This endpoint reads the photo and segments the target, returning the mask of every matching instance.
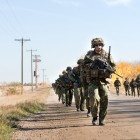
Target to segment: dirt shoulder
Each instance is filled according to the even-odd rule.
[[[48,91],[50,91],[50,87],[40,87],[38,88],[33,90],[33,91],[32,93],[31,89],[26,90],[22,95],[14,95],[4,96],[0,96],[0,106],[8,106],[15,105],[19,103],[24,103],[22,102],[37,100],[43,102],[41,101],[45,100],[46,97],[49,96],[50,92]]]
[[[109,105],[108,112],[106,120],[106,125],[104,126],[93,126],[91,122],[92,118],[92,117],[87,118],[86,114],[86,110],[81,112],[77,112],[74,103],[74,101],[71,107],[67,107],[59,102],[53,90],[52,91],[51,89],[49,97],[45,99],[45,101],[48,106],[47,110],[36,114],[28,118],[23,119],[18,123],[22,126],[20,130],[16,131],[13,135],[13,140],[133,140],[140,139],[140,135],[139,131],[140,125],[140,98],[136,97],[127,97],[123,95],[118,96],[114,94],[110,94],[109,97]]]

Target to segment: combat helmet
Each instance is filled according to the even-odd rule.
[[[78,73],[78,67],[73,67],[73,73],[76,74]]]
[[[84,61],[84,59],[80,59],[82,58],[78,59],[77,64],[82,64]]]
[[[63,69],[62,74],[66,74],[67,72],[68,71],[64,70]]]
[[[69,65],[66,69],[66,71],[72,71],[72,69]]]
[[[138,73],[137,78],[140,78],[140,74],[139,75]]]
[[[59,77],[60,78],[63,76],[60,74]]]
[[[104,42],[102,38],[95,38],[91,40],[91,48],[94,48],[96,44],[100,44],[100,42],[102,46],[104,46]]]

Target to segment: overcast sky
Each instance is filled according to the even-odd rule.
[[[116,62],[123,61],[139,61],[140,59],[140,12],[140,0],[0,0],[0,50],[0,82],[21,82],[21,42],[14,40],[16,39],[20,39],[23,37],[25,39],[30,39],[31,41],[24,42],[24,82],[30,82],[31,76],[31,54],[28,50],[38,50],[32,54],[35,55],[40,55],[41,62],[38,63],[39,82],[43,82],[43,70],[41,69],[46,69],[44,75],[46,75],[46,80],[53,82],[64,69],[68,66],[74,66],[79,58],[87,53],[91,46],[91,38],[101,37],[104,39],[105,45],[104,49],[108,52],[108,47],[111,46],[111,53],[113,57]],[[34,62],[33,64],[33,71],[34,69]]]

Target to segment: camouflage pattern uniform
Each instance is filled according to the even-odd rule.
[[[66,68],[67,74],[70,81],[69,86],[69,106],[71,106],[73,97],[73,84],[74,80],[72,74],[73,76],[72,68],[70,66]]]
[[[130,83],[131,91],[131,95],[134,96],[135,96],[135,90],[137,86],[137,84],[135,80],[133,78]]]
[[[63,73],[63,77],[62,77],[64,89],[65,91],[66,104],[67,108],[69,106],[71,106],[72,102],[72,94],[71,89],[72,85],[71,87],[71,82],[66,71],[65,70],[61,73]]]
[[[89,79],[89,74],[88,76],[89,72],[88,74],[89,70],[88,72],[89,68],[88,70],[88,64],[87,66],[84,62],[84,59],[79,59],[77,63],[79,64],[80,72],[80,77],[82,89],[82,91],[83,97],[82,95],[81,99],[83,102],[83,108],[84,106],[85,103],[84,103],[86,99],[86,105],[87,113],[87,117],[91,116],[90,115],[90,111],[89,98],[88,91],[88,87],[87,76]]]
[[[59,77],[56,81],[56,93],[58,96],[58,100],[60,101],[62,97],[62,90],[61,79],[62,75],[59,75]]]
[[[52,83],[52,87],[55,92],[56,92],[56,83]]]
[[[139,98],[140,95],[140,74],[139,74],[136,79],[137,87],[137,92]]]
[[[102,39],[100,38],[96,38],[91,41],[91,47],[94,48],[95,46],[95,49],[88,52],[85,57],[85,63],[90,65],[92,67],[90,68],[91,80],[90,78],[88,89],[90,102],[92,117],[93,117],[92,124],[95,125],[97,124],[97,120],[98,114],[99,112],[99,125],[104,125],[104,120],[106,116],[107,112],[108,102],[108,94],[109,92],[108,87],[107,83],[108,84],[107,78],[110,78],[110,72],[109,72],[104,69],[100,69],[98,65],[92,66],[93,62],[92,64],[91,60],[96,63],[99,58],[104,59],[111,65],[114,70],[115,70],[115,64],[111,56],[110,55],[110,59],[108,59],[109,57],[108,52],[107,54],[103,49],[103,47],[100,52],[98,54],[95,50],[98,46],[102,47],[104,46],[104,43]]]
[[[79,110],[83,111],[81,107],[82,106],[81,102],[81,98],[82,92],[81,83],[80,76],[79,67],[77,66],[78,67],[74,67],[73,70],[73,75],[75,80],[74,81],[74,90],[75,104],[78,112],[79,111],[81,111]]]
[[[86,78],[85,75],[84,62],[84,60],[83,59],[79,59],[77,62],[79,71],[79,75],[81,83],[81,87],[79,88],[81,88],[80,97],[80,110],[83,111],[84,111],[85,101],[85,95],[87,91],[86,90],[86,85],[85,81],[86,83],[85,78]]]
[[[58,95],[58,98],[59,102],[61,98],[62,104],[66,103],[65,102],[65,91],[63,83],[63,75],[59,75],[59,77],[56,81],[56,91]]]
[[[119,79],[117,77],[116,80],[114,82],[114,87],[115,85],[117,95],[119,95],[119,88],[121,85],[121,83]]]
[[[125,93],[126,97],[128,94],[130,97],[130,84],[128,78],[125,78],[125,80],[123,84],[125,89]]]

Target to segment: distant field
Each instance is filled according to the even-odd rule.
[[[8,92],[12,90],[14,92],[15,91],[16,91],[15,94],[17,94],[20,93],[21,89],[21,87],[19,86],[0,86],[0,96],[5,96],[10,94]],[[24,86],[23,89],[24,92],[30,90],[31,88],[31,86]],[[34,88],[35,88],[35,87],[34,86]],[[16,93],[16,92],[17,92],[18,93]],[[11,92],[11,94],[12,94],[12,93]],[[15,93],[13,93],[13,94],[14,94]]]

